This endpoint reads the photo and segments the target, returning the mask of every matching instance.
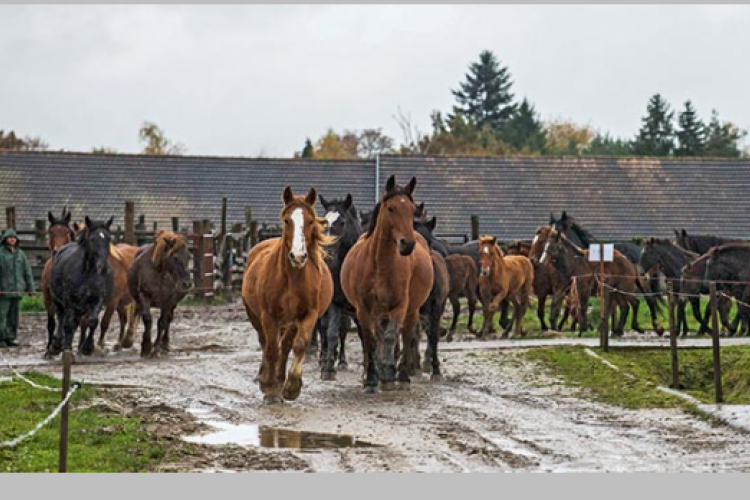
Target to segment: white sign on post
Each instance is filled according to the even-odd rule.
[[[598,243],[589,245],[589,262],[612,262],[614,259],[614,244],[599,244]]]

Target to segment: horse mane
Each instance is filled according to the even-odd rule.
[[[292,207],[297,207],[310,210],[313,216],[313,226],[311,238],[312,245],[312,249],[310,257],[319,271],[326,265],[325,260],[330,256],[326,247],[333,245],[338,238],[325,234],[324,225],[326,222],[325,218],[319,218],[314,207],[304,201],[304,196],[295,196],[295,199],[282,209],[282,214]]]
[[[571,218],[570,226],[570,230],[573,231],[582,243],[587,246],[594,242],[595,240],[591,232],[579,224],[575,219]]]
[[[563,233],[558,232],[561,242],[570,249],[578,256],[584,256],[584,250],[574,243]],[[552,234],[549,235],[552,236]]]
[[[110,243],[109,250],[109,255],[119,263],[121,264],[125,264],[124,257],[120,250],[114,244]]]
[[[160,230],[156,232],[155,237],[154,250],[151,258],[152,262],[155,266],[158,266],[166,256],[170,256],[182,248],[187,247],[187,243],[185,239],[182,235],[166,230]]]
[[[372,212],[369,226],[365,236],[368,238],[373,234],[376,227],[379,216],[379,214],[382,204],[392,198],[399,195],[406,196],[413,204],[414,202],[412,195],[404,188],[397,186],[392,192],[384,194],[381,200],[376,205]]]

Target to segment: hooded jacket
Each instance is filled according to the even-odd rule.
[[[31,267],[24,252],[17,245],[15,252],[11,251],[7,244],[7,239],[11,237],[17,237],[17,233],[13,229],[9,229],[4,232],[0,238],[0,292],[35,292],[34,283]],[[5,298],[1,294],[0,298]]]

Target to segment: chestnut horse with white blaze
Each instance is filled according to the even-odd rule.
[[[524,335],[522,323],[531,296],[533,292],[534,274],[533,266],[528,257],[521,255],[504,256],[501,249],[497,244],[497,238],[492,236],[482,236],[480,240],[480,260],[479,287],[485,320],[482,332],[482,337],[488,334],[494,313],[498,310],[503,300],[509,298],[514,308],[515,336]],[[510,323],[502,337],[507,338],[511,327]]]
[[[325,254],[324,246],[332,243],[332,238],[324,234],[323,219],[319,219],[314,209],[317,193],[313,187],[306,196],[295,196],[287,185],[282,198],[284,206],[281,213],[283,225],[282,236],[261,242],[250,250],[243,278],[242,295],[248,317],[258,334],[263,353],[259,377],[260,387],[266,404],[274,404],[297,399],[301,391],[303,365],[311,334],[318,320],[327,310],[332,300],[333,286],[331,274],[324,260]],[[294,360],[287,376],[286,367],[290,351],[294,352]]]
[[[390,176],[381,200],[374,209],[368,230],[351,249],[344,262],[341,273],[341,282],[344,293],[356,310],[357,317],[363,331],[363,347],[366,371],[365,392],[375,392],[379,381],[384,389],[393,389],[396,378],[396,345],[400,334],[402,350],[398,366],[398,380],[405,384],[411,383],[409,374],[413,358],[412,340],[419,317],[420,308],[429,297],[434,278],[432,261],[427,241],[413,229],[415,205],[412,196],[417,181],[413,177],[409,184],[403,187],[396,185],[395,176]],[[381,321],[388,324],[383,330]]]

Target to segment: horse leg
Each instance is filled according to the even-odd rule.
[[[160,342],[156,344],[159,348],[161,352],[167,353],[170,352],[170,329],[174,316],[174,308],[170,307],[164,308],[160,317],[160,322],[162,317],[166,318],[163,323],[162,337]]]
[[[548,326],[545,321],[546,305],[547,293],[542,293],[538,295],[537,317],[539,319],[541,331],[545,332],[548,330]]]
[[[508,317],[509,305],[509,301],[505,300],[500,304],[501,314],[499,322],[499,326],[504,329],[508,329],[511,327],[510,322],[510,318]]]
[[[628,312],[628,308],[633,310],[633,316],[631,322],[631,328],[635,331],[639,333],[643,333],[643,330],[640,326],[638,322],[638,313],[640,306],[640,300],[636,299],[632,301],[627,299],[623,297],[622,301],[625,305],[623,310]],[[624,334],[624,321],[623,323],[622,333]],[[626,306],[629,302],[631,307]],[[627,316],[627,312],[625,313]]]
[[[139,308],[144,325],[144,329],[141,346],[141,357],[147,357],[151,356],[153,347],[152,348],[151,333],[153,320],[150,308],[151,305],[149,301],[142,293],[139,298]]]
[[[660,321],[658,316],[659,308],[659,302],[656,297],[650,296],[646,296],[646,300],[651,316],[652,321],[652,325],[656,334],[661,337],[664,334],[665,330]]]
[[[280,353],[279,338],[281,334],[280,327],[276,322],[269,314],[264,312],[260,318],[261,327],[259,331],[259,339],[261,336],[265,339],[261,342],[263,350],[259,379],[260,389],[264,396],[264,404],[276,404],[283,403],[283,399],[281,396],[281,386],[277,377],[278,371],[278,365],[280,361]]]
[[[302,379],[303,367],[310,338],[311,333],[315,326],[317,319],[317,314],[312,313],[307,316],[298,322],[294,338],[292,339],[291,346],[294,355],[294,359],[290,368],[283,387],[283,397],[287,400],[296,400],[299,396],[303,384]],[[286,362],[280,368],[285,369]],[[290,352],[285,347],[286,355]],[[286,337],[283,342],[286,344]]]
[[[320,321],[316,321],[315,327],[313,329],[310,336],[310,340],[308,348],[308,354],[312,356],[316,354],[318,350],[319,346],[319,332],[324,332]],[[322,344],[322,334],[320,334],[321,339],[320,343]]]
[[[62,332],[63,343],[62,348],[63,351],[68,350],[72,350],[73,337],[76,329],[80,323],[80,318],[76,317],[75,312],[69,309],[63,313],[58,315],[58,319]]]
[[[95,347],[94,338],[96,330],[99,325],[99,316],[104,305],[104,300],[102,299],[97,302],[94,307],[91,308],[88,315],[88,331],[83,347],[82,354],[89,356],[94,352]]]
[[[326,328],[321,336],[321,353],[322,357],[321,372],[321,380],[336,380],[335,355],[336,345],[338,344],[339,336],[339,324],[341,321],[341,311],[339,307],[332,303],[325,314],[325,321],[321,321],[321,324],[325,324]]]
[[[348,370],[348,364],[346,354],[346,340],[350,324],[347,317],[343,315],[343,310],[339,322],[338,334],[339,336],[338,340],[339,350],[339,362],[338,366],[339,370],[344,371]]]
[[[453,293],[449,298],[452,308],[452,320],[448,335],[446,339],[447,342],[452,342],[455,333],[460,311],[460,303],[459,298],[457,293]],[[469,324],[469,331],[472,331],[471,321]]]
[[[479,334],[477,337],[480,338],[486,338],[489,333],[492,326],[492,321],[494,314],[494,312],[490,310],[491,295],[488,293],[482,293],[480,297],[482,305],[483,319],[483,324]]]
[[[119,322],[120,322],[120,329],[117,342],[113,347],[114,352],[122,350],[122,346],[131,325],[131,310],[134,306],[134,301],[129,304],[125,305],[119,304],[117,309]]]
[[[419,339],[417,329],[417,325],[420,320],[419,311],[415,310],[406,314],[401,322],[400,328],[398,328],[400,316],[398,313],[393,315],[391,323],[396,325],[395,331],[397,336],[400,329],[401,339],[404,346],[403,352],[398,364],[398,381],[402,384],[402,388],[408,388],[411,381],[410,378],[411,369],[418,366],[418,360],[414,358],[414,346],[416,341],[418,347]]]
[[[98,343],[95,349],[101,352],[103,352],[105,348],[105,340],[106,334],[109,328],[111,320],[114,314],[116,308],[109,303],[106,308],[101,321],[100,336]]]
[[[438,307],[436,312],[434,310],[430,317],[430,323],[428,329],[428,344],[431,355],[431,366],[432,370],[431,377],[431,381],[442,381],[442,376],[440,368],[440,363],[438,355],[439,333],[440,324],[442,317],[442,312],[445,305],[443,302],[442,307]]]
[[[738,304],[738,312],[734,319],[730,323],[729,316],[733,303],[732,299],[720,294],[717,298],[718,306],[717,306],[720,318],[722,324],[729,334],[729,336],[733,336],[736,334],[739,323],[740,316],[739,312],[740,310]]]

